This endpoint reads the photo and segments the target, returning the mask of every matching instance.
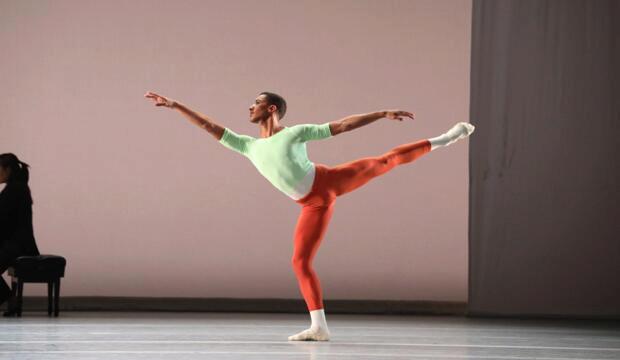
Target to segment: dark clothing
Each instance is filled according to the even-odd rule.
[[[40,254],[36,244],[33,232],[32,219],[32,200],[29,187],[25,184],[21,183],[8,183],[0,194],[0,275],[10,267],[15,259],[20,256],[35,256]],[[8,298],[8,287],[4,281],[0,277],[0,304]]]

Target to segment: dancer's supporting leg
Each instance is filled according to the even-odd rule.
[[[325,233],[333,212],[333,206],[337,197],[357,189],[372,179],[386,173],[398,165],[409,163],[436,148],[449,145],[462,138],[469,136],[475,128],[467,123],[458,123],[447,132],[438,137],[399,146],[380,156],[361,159],[330,168],[317,164],[315,181],[311,193],[299,201],[303,206],[295,231],[295,245],[293,259],[293,266],[298,279],[301,291],[311,315],[312,324],[310,328],[289,337],[289,340],[329,340],[329,334],[323,309],[322,296],[319,280],[312,267],[312,260]]]
[[[291,336],[288,340],[305,340],[324,341],[329,340],[329,333],[323,308],[322,293],[319,280],[312,266],[312,261],[324,236],[333,213],[334,203],[335,196],[330,200],[320,202],[323,204],[304,204],[295,229],[294,248],[292,263],[301,291],[311,316],[311,328]]]

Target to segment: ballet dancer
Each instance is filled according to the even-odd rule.
[[[388,172],[398,165],[409,163],[431,151],[451,144],[470,135],[474,130],[474,125],[461,121],[440,136],[398,146],[380,156],[363,158],[332,167],[308,161],[305,142],[328,138],[363,126],[383,118],[400,121],[406,118],[414,119],[414,113],[398,110],[388,110],[349,116],[336,121],[320,124],[302,124],[286,127],[279,124],[286,112],[286,101],[279,95],[269,92],[261,92],[249,108],[249,121],[260,126],[260,138],[237,134],[230,129],[223,127],[207,116],[193,110],[179,102],[152,92],[146,92],[145,97],[153,100],[155,105],[177,110],[194,124],[209,132],[224,146],[241,154],[249,159],[261,174],[278,189],[301,205],[301,212],[295,228],[292,264],[302,294],[310,313],[311,323],[310,328],[289,337],[290,341],[328,341],[330,335],[325,316],[321,289],[319,280],[312,266],[312,261],[324,236],[333,213],[336,198],[357,189],[372,179]]]

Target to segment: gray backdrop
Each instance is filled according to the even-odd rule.
[[[618,317],[620,305],[619,191],[620,175],[618,160],[620,128],[619,105],[619,3],[615,1],[491,1],[475,0],[473,7],[472,35],[471,122],[478,126],[470,144],[470,261],[469,314],[474,315],[533,315],[591,317]]]

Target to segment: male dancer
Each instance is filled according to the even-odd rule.
[[[311,327],[287,339],[292,340],[328,341],[330,335],[326,322],[319,280],[312,267],[312,261],[331,219],[336,198],[358,188],[374,178],[386,173],[398,165],[408,163],[431,151],[469,136],[475,129],[470,123],[460,122],[440,136],[398,146],[380,156],[363,158],[333,167],[309,162],[306,151],[306,141],[328,138],[363,126],[382,118],[401,121],[406,117],[414,120],[414,113],[398,110],[388,110],[349,116],[339,120],[322,124],[303,124],[286,127],[279,124],[286,111],[286,101],[280,96],[270,92],[261,92],[249,109],[251,122],[260,125],[260,138],[240,135],[218,124],[210,118],[187,107],[179,102],[148,91],[144,96],[155,101],[155,106],[162,106],[177,110],[193,123],[209,132],[223,145],[249,158],[261,174],[269,180],[274,186],[300,204],[302,208],[295,230],[292,263],[303,296],[311,315]]]

